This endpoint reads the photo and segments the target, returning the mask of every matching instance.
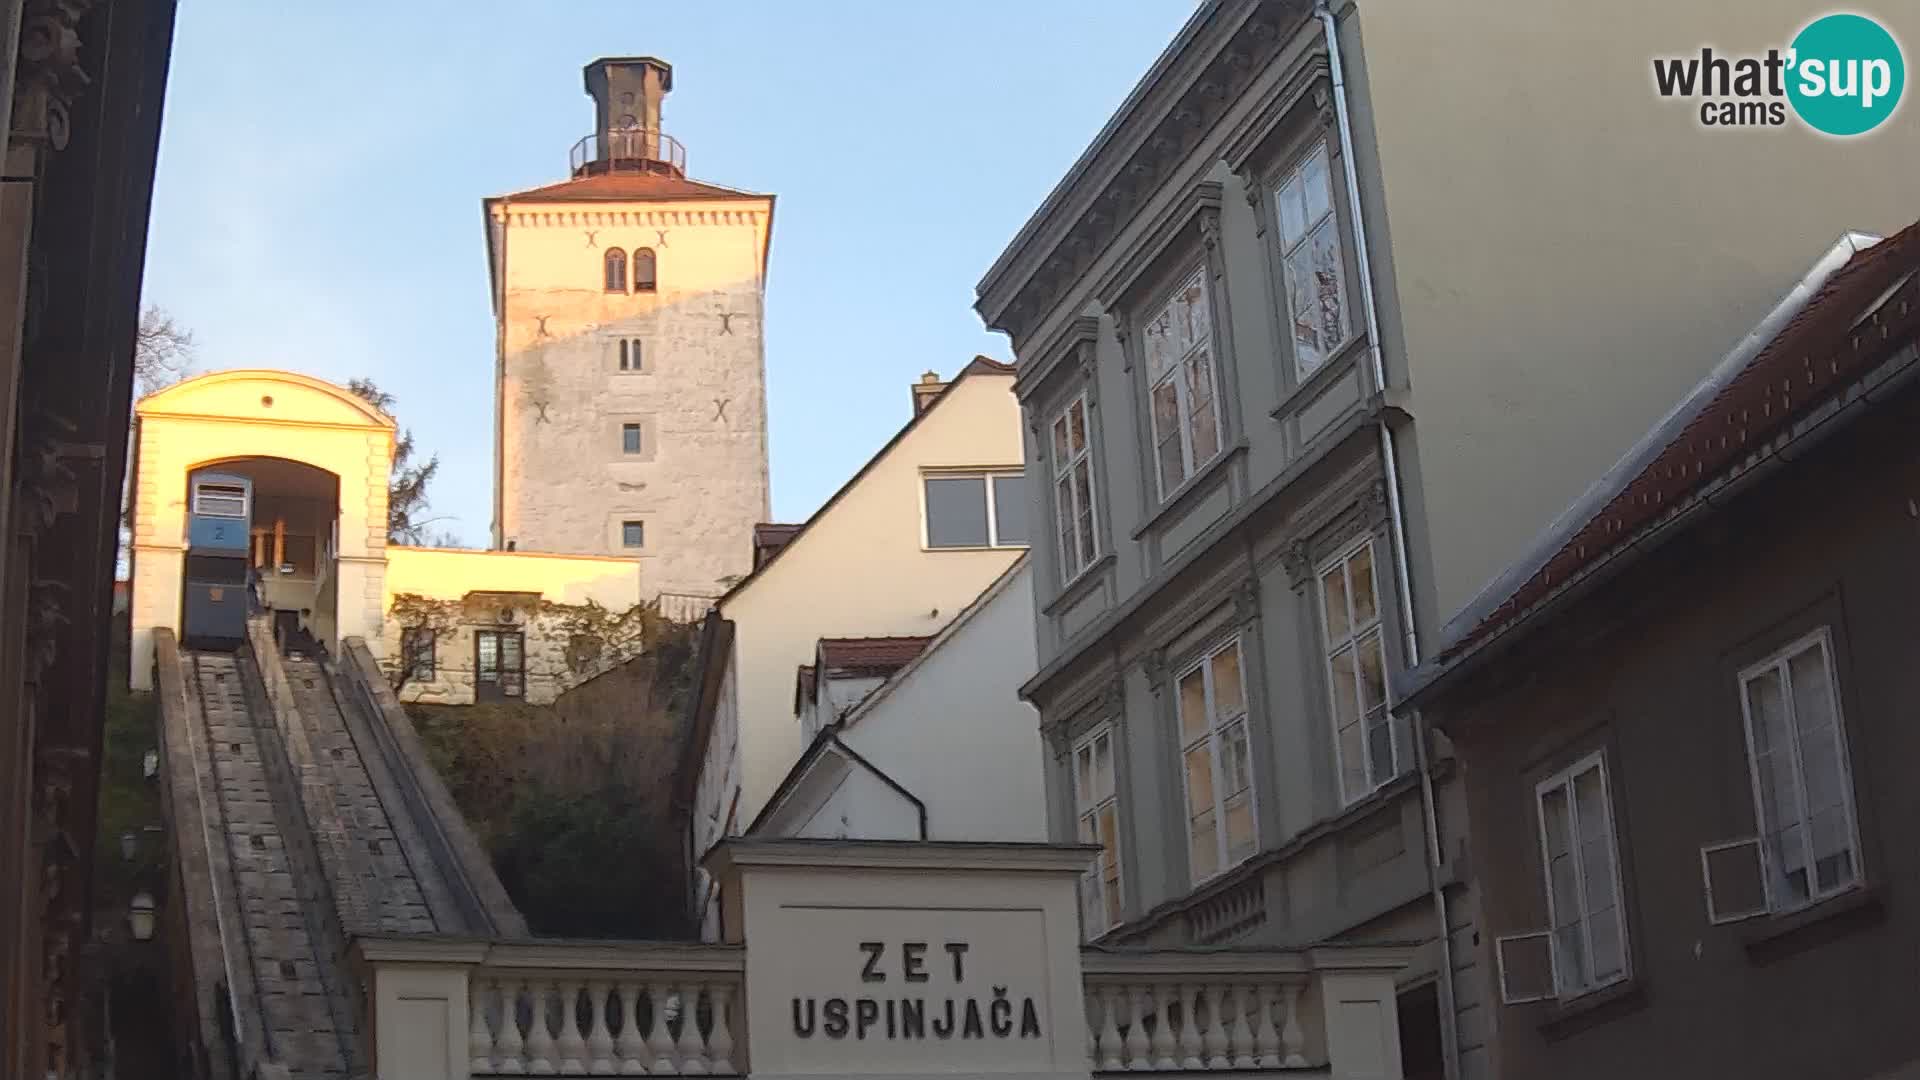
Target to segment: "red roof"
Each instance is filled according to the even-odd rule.
[[[819,652],[822,664],[828,669],[843,670],[891,671],[905,666],[921,654],[931,641],[932,637],[867,637],[863,638],[822,638],[819,643]]]
[[[1467,652],[1630,539],[1641,529],[1723,474],[1894,351],[1920,336],[1920,222],[1856,254],[1826,280],[1798,313],[1707,401],[1695,408],[1677,434],[1596,511],[1568,525],[1552,554],[1464,633],[1445,643],[1436,659],[1442,663]]]
[[[669,173],[628,170],[609,172],[586,176],[499,197],[512,202],[618,201],[765,197],[754,193],[699,182]]]

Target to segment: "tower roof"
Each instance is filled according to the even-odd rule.
[[[513,202],[616,201],[733,198],[739,197],[762,198],[769,197],[759,193],[705,183],[666,173],[630,171],[593,174],[498,197]]]

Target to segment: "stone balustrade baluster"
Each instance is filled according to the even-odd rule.
[[[623,1020],[621,1032],[617,1042],[617,1052],[621,1062],[620,1072],[624,1075],[644,1075],[647,1071],[647,1064],[643,1058],[647,1053],[647,1045],[639,1026],[639,999],[644,989],[640,983],[629,980],[621,980],[618,985]]]
[[[1253,1031],[1249,1023],[1249,1012],[1256,1007],[1256,991],[1254,985],[1241,983],[1233,987],[1234,1000],[1231,1012],[1232,1022],[1230,1037],[1233,1049],[1233,1066],[1237,1068],[1251,1068],[1255,1066],[1255,1047]]]
[[[680,1031],[676,1046],[683,1075],[706,1075],[709,1070],[698,1022],[698,1005],[703,986],[700,982],[688,980],[680,982],[677,988],[680,1004]]]
[[[495,1032],[494,1049],[499,1074],[520,1075],[526,1072],[527,1064],[523,1056],[524,1045],[519,1022],[519,1006],[524,983],[517,979],[497,980],[500,988],[500,1019]]]
[[[1120,989],[1111,985],[1105,985],[1098,990],[1101,1005],[1100,1040],[1102,1055],[1097,1060],[1102,1071],[1118,1071],[1124,1066],[1122,1037],[1118,1029],[1119,1003]]]
[[[1183,984],[1177,987],[1181,1005],[1182,1025],[1180,1035],[1181,1058],[1178,1067],[1188,1070],[1199,1070],[1203,1068],[1202,1050],[1201,1019],[1196,1003],[1200,988],[1191,984]],[[1170,1060],[1164,1067],[1170,1069],[1177,1067]]]
[[[1276,1000],[1274,989],[1270,984],[1261,984],[1257,991],[1257,1003],[1254,1034],[1254,1054],[1256,1067],[1269,1070],[1280,1065],[1280,1037],[1273,1021],[1273,1012]]]
[[[653,1064],[649,1072],[659,1075],[671,1075],[678,1071],[673,1052],[674,1044],[666,1022],[666,1009],[668,997],[667,987],[660,983],[651,983],[648,988],[651,1011],[647,1044],[653,1056]]]
[[[1151,1046],[1144,1025],[1149,1011],[1142,1007],[1142,1002],[1151,1003],[1150,989],[1143,985],[1131,985],[1124,988],[1129,1011],[1129,1027],[1126,1039],[1127,1066],[1129,1070],[1140,1071],[1150,1070],[1153,1066],[1150,1054]]]
[[[526,1044],[527,1070],[530,1075],[555,1075],[557,1071],[555,1059],[555,1046],[550,1027],[549,1005],[554,986],[550,980],[536,979],[529,983],[531,1010]]]
[[[1283,988],[1285,1014],[1281,1035],[1282,1066],[1295,1068],[1308,1066],[1308,1062],[1304,1054],[1305,1038],[1300,1022],[1298,1005],[1301,988],[1297,985],[1289,984]]]
[[[1152,1035],[1153,1067],[1160,1070],[1173,1069],[1176,1065],[1174,1054],[1175,1039],[1173,1027],[1175,1014],[1171,1006],[1178,996],[1175,988],[1164,984],[1156,984],[1150,989],[1154,1022],[1154,1031]]]
[[[586,1042],[587,1070],[590,1075],[615,1075],[618,1069],[613,1054],[613,1038],[606,1011],[609,986],[605,980],[589,981],[587,989],[590,1004],[589,1023]]]
[[[562,980],[559,984],[560,1033],[556,1040],[555,1048],[560,1058],[560,1075],[586,1075],[586,1046],[578,1027],[578,1010],[581,983],[574,980]]]
[[[494,1036],[487,1018],[488,1006],[498,992],[497,980],[474,978],[470,984],[469,1000],[470,1016],[469,1045],[469,1072],[484,1075],[494,1072]]]
[[[1220,982],[1200,988],[1202,996],[1207,998],[1206,1064],[1209,1069],[1220,1070],[1230,1067],[1231,1061],[1226,1007],[1229,987],[1226,983]]]
[[[730,1026],[730,1003],[733,987],[724,983],[715,983],[711,989],[712,1032],[709,1041],[712,1074],[729,1075],[737,1071],[731,1060],[734,1042]]]

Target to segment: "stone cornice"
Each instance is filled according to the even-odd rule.
[[[1219,234],[1219,217],[1223,204],[1224,188],[1218,181],[1204,180],[1190,186],[1155,229],[1139,240],[1093,288],[1094,295],[1103,305],[1119,310],[1124,297],[1129,296],[1150,272],[1159,257],[1185,233],[1192,229],[1207,250],[1217,245]]]
[[[1073,320],[1059,333],[1033,351],[1031,358],[1020,361],[1014,387],[1016,397],[1024,401],[1037,391],[1058,369],[1072,362],[1081,368],[1083,376],[1091,373],[1099,331],[1099,317],[1084,315]]]
[[[1142,205],[1232,106],[1240,93],[1288,39],[1282,29],[1309,16],[1308,5],[1300,0],[1256,0],[1250,3],[1212,3],[1187,27],[1114,120],[1016,238],[978,288],[976,308],[990,328],[1010,333],[1017,345],[1051,309],[1066,286],[1083,276]]]
[[[756,210],[610,210],[551,209],[551,204],[510,204],[504,202],[488,204],[488,217],[495,222],[509,222],[515,227],[572,227],[589,226],[608,227],[631,226],[656,228],[710,226],[740,227],[761,225],[770,211]]]

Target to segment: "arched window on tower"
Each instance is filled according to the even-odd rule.
[[[604,287],[607,292],[626,293],[626,267],[627,261],[625,252],[618,248],[609,248],[604,255]]]
[[[652,249],[642,248],[634,251],[633,289],[637,292],[651,292],[656,290],[656,259]]]

